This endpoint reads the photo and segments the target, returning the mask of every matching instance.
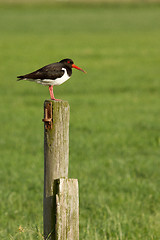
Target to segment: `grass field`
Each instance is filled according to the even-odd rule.
[[[87,75],[75,70],[71,79],[60,87],[55,87],[55,96],[69,101],[71,110],[70,117],[70,166],[69,177],[78,178],[80,189],[80,240],[160,240],[160,234],[160,112],[160,6],[156,5],[131,6],[127,5],[117,6],[104,6],[64,5],[43,5],[45,6],[2,5],[0,9],[0,49],[0,98],[1,125],[0,152],[0,239],[7,240],[31,240],[42,239],[43,227],[42,210],[43,196],[43,124],[41,120],[43,116],[43,101],[50,98],[48,88],[28,82],[16,82],[16,76],[27,73],[45,65],[68,57],[73,59],[75,64],[88,71]]]
[[[46,3],[48,4],[52,4],[52,5],[56,3],[56,4],[63,3],[63,4],[65,3],[70,4],[68,3],[76,4],[74,3],[92,4],[90,3],[98,4],[105,3],[113,4],[130,3],[136,4],[153,3],[160,3],[160,0],[86,0],[88,1],[84,0],[0,0],[0,3],[9,4],[27,4],[42,4]]]

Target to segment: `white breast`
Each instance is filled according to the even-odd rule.
[[[40,80],[42,79],[37,79],[36,82],[41,84],[44,85],[60,85],[69,79],[71,77],[67,74],[67,70],[64,68],[61,69],[65,72],[64,73],[63,76],[60,78],[55,79],[55,80],[50,79],[46,79]]]

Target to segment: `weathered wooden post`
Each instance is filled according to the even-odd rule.
[[[68,179],[69,153],[69,105],[67,101],[62,101],[46,100],[44,103],[44,167],[44,194],[43,211],[44,233],[44,240],[79,240],[79,208],[78,187],[78,183],[77,179]]]

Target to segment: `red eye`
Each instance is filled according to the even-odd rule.
[[[67,62],[70,63],[70,61]]]

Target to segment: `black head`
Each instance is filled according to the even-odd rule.
[[[60,61],[60,63],[62,63],[71,68],[72,68],[73,61],[70,59],[67,58]]]
[[[86,73],[84,70],[78,67],[74,64],[73,60],[66,58],[68,59],[64,59],[59,62],[62,63],[66,65],[67,67],[71,68],[75,68],[85,73]]]

